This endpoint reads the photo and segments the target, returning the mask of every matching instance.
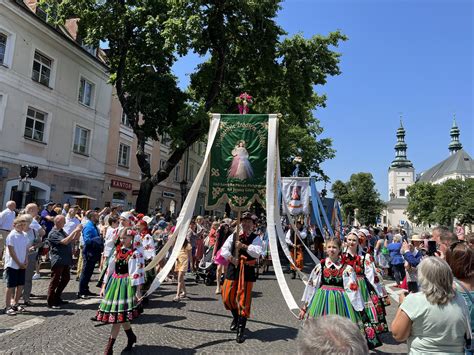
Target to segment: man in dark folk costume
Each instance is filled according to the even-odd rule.
[[[302,221],[299,218],[296,223],[296,228],[298,231],[299,237],[295,235],[295,231],[291,226],[287,233],[285,239],[286,243],[289,244],[291,255],[296,266],[290,265],[292,272],[292,279],[296,279],[296,267],[300,272],[304,266],[304,261],[303,244],[302,239],[306,239],[307,234]]]
[[[255,229],[256,217],[248,212],[244,212],[241,218],[241,226],[238,237],[234,238],[235,233],[228,237],[221,250],[221,256],[227,259],[229,263],[224,283],[222,289],[222,296],[225,307],[232,312],[233,318],[230,328],[232,330],[237,330],[237,335],[236,339],[237,343],[241,343],[245,341],[244,333],[247,320],[250,315],[253,283],[257,280],[255,270],[256,260],[261,254],[262,249],[261,240],[254,231]]]

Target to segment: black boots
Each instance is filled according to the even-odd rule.
[[[123,350],[124,351],[131,351],[133,346],[137,341],[137,337],[136,336],[133,332],[132,328],[125,330],[125,332],[128,338],[127,345]]]
[[[237,329],[239,317],[238,312],[238,310],[231,310],[233,317],[233,318],[232,322],[230,326],[230,330],[233,331]]]
[[[244,342],[245,340],[244,332],[245,330],[247,319],[247,318],[240,316],[238,322],[237,331],[236,342],[239,343],[239,344]]]
[[[113,346],[115,342],[115,339],[110,337],[108,341],[107,345],[104,352],[104,355],[113,355]]]

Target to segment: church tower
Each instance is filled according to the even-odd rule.
[[[407,195],[407,187],[413,184],[415,180],[415,171],[412,162],[406,157],[407,145],[405,142],[405,130],[400,119],[400,126],[397,130],[396,137],[397,135],[397,142],[395,146],[396,156],[389,168],[388,178],[389,186],[389,201],[398,198],[406,199]]]
[[[452,155],[454,154],[458,151],[462,149],[462,145],[459,140],[460,132],[459,128],[458,128],[454,117],[453,119],[453,123],[452,127],[450,131],[451,141],[448,148],[451,156]]]

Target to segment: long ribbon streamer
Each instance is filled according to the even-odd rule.
[[[190,220],[191,220],[201,184],[206,173],[210,158],[210,153],[220,122],[220,114],[213,114],[208,135],[208,142],[203,163],[194,181],[182,207],[178,218],[175,232],[167,243],[169,249],[177,233],[176,242],[170,257],[165,265],[155,278],[144,297],[148,296],[158,288],[165,279],[173,267],[185,240]],[[152,262],[158,263],[159,261],[160,252]]]
[[[276,229],[279,223],[281,229],[281,221],[274,218],[278,215],[279,207],[276,194],[277,187],[276,180],[276,175],[277,169],[275,165],[279,163],[277,159],[278,143],[277,139],[278,123],[276,115],[269,115],[268,138],[267,164],[266,183],[266,191],[267,221],[267,227],[269,238],[270,249],[274,271],[281,291],[284,299],[288,307],[294,316],[298,317],[299,308],[289,288],[285,278],[283,272],[280,262],[277,242]]]

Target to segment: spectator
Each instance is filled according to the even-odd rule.
[[[99,218],[98,213],[94,211],[89,211],[86,216],[88,220],[83,227],[83,240],[84,244],[83,251],[83,261],[84,265],[81,274],[79,284],[79,291],[77,295],[78,298],[86,298],[89,296],[97,296],[97,294],[90,292],[88,284],[92,276],[96,264],[100,259],[103,248],[103,241],[96,226]]]
[[[72,232],[81,222],[78,217],[77,219],[76,213],[77,211],[75,206],[71,206],[73,207],[69,207],[68,211],[65,217],[65,224],[63,228],[63,229],[68,237]]]
[[[40,216],[38,216],[39,208],[35,203],[29,203],[25,208],[25,213],[30,215],[33,218],[30,226],[35,232],[39,238],[39,242],[37,246],[36,252],[37,258],[34,263],[35,267],[35,273],[32,278],[32,280],[37,280],[41,278],[40,272],[39,255],[40,257],[39,251],[43,245],[42,241],[45,235],[45,231],[38,222],[37,218],[40,219]],[[25,289],[23,292],[25,293]],[[31,296],[31,294],[27,296]]]
[[[464,354],[464,338],[468,330],[467,309],[462,296],[456,293],[453,288],[453,273],[445,261],[437,257],[427,257],[418,265],[418,279],[421,292],[408,294],[405,298],[404,294],[400,294],[400,306],[392,323],[392,332],[395,339],[400,342],[407,340],[408,347],[411,354],[433,354],[437,353]]]
[[[6,207],[0,214],[0,262],[4,261],[3,260],[3,256],[5,247],[5,241],[8,235],[13,229],[13,223],[16,215],[15,213],[16,205],[16,201],[9,201],[6,203]]]
[[[443,226],[438,226],[433,229],[432,234],[431,240],[435,240],[437,244],[437,248],[439,253],[439,256],[444,259],[449,246],[453,243],[457,241],[457,237],[452,233],[451,233],[447,227]]]
[[[426,252],[424,249],[424,240],[418,235],[413,235],[411,239],[411,243],[403,242],[401,249],[401,251],[405,260],[405,267],[407,275],[407,289],[411,292],[418,292],[417,267],[426,254]]]
[[[28,306],[32,306],[33,304],[30,299],[32,287],[32,282],[35,271],[37,258],[38,253],[37,250],[41,243],[41,239],[39,235],[35,229],[31,226],[33,220],[32,216],[28,214],[23,214],[22,218],[25,222],[23,226],[24,227],[23,231],[28,239],[27,250],[27,267],[25,271],[25,282],[23,290],[23,296],[24,304]]]
[[[452,270],[454,277],[454,289],[461,294],[465,300],[470,312],[470,316],[471,330],[474,329],[474,250],[470,248],[465,242],[459,242],[455,244],[452,244],[446,255],[446,260]]]
[[[456,226],[456,235],[458,240],[465,240],[465,230],[462,224],[461,223],[457,223]]]
[[[304,355],[317,354],[324,355],[345,355],[352,354],[357,355],[368,354],[369,350],[364,337],[357,326],[347,318],[335,315],[331,315],[315,318],[310,318],[305,321],[298,334],[297,341],[297,355]]]
[[[187,270],[188,264],[191,258],[191,254],[192,248],[190,244],[186,238],[176,260],[175,268],[175,272],[178,274],[177,279],[178,283],[176,296],[173,301],[177,302],[182,299],[187,297],[184,277]]]
[[[61,213],[64,217],[65,216],[67,215],[70,208],[70,204],[66,202],[65,204],[64,202]]]
[[[49,233],[54,226],[54,217],[58,214],[54,211],[55,203],[50,201],[46,206],[46,207],[41,213],[41,225],[45,231],[45,235],[43,237],[43,243],[47,238]],[[46,242],[42,247],[40,251],[40,255],[45,256],[45,260],[48,261],[49,257],[48,251],[49,247]]]
[[[190,244],[192,249],[192,259],[190,260],[192,269],[194,271],[196,271],[198,263],[198,261],[196,257],[196,252],[198,236],[196,232],[196,228],[197,228],[195,220],[191,220],[189,224],[189,228],[188,229],[186,238]]]
[[[5,300],[7,315],[16,315],[17,312],[23,312],[24,308],[19,305],[19,301],[25,281],[25,272],[27,265],[27,252],[28,240],[23,231],[25,223],[24,218],[20,216],[14,219],[13,224],[13,230],[8,235],[6,239],[5,268],[6,280],[7,286]],[[14,305],[11,304],[12,299],[14,299]]]
[[[392,267],[392,271],[398,288],[400,284],[405,277],[404,260],[401,254],[401,245],[402,247],[401,241],[402,237],[400,234],[396,234],[393,238],[393,242],[387,245],[387,249],[389,250],[390,254],[390,263]]]
[[[70,268],[73,262],[72,257],[72,243],[76,241],[80,236],[82,228],[82,224],[78,224],[74,230],[68,235],[63,228],[65,224],[65,217],[60,214],[54,218],[54,226],[48,236],[48,241],[50,245],[51,275],[51,281],[48,289],[47,302],[48,309],[59,309],[61,304],[67,303],[61,297],[63,291],[67,285],[70,279]]]
[[[220,256],[221,248],[229,235],[230,235],[230,229],[228,223],[222,223],[219,228],[217,232],[217,238],[214,246],[213,253],[213,260],[216,265],[217,263],[216,280],[216,289],[215,294],[221,294],[221,281],[222,275],[225,275],[227,269],[228,261],[224,258]]]
[[[388,270],[390,267],[389,252],[385,244],[386,237],[384,233],[382,232],[379,236],[379,240],[376,242],[374,250],[374,256],[376,263],[379,268],[383,269],[384,273],[384,275],[388,275]]]

